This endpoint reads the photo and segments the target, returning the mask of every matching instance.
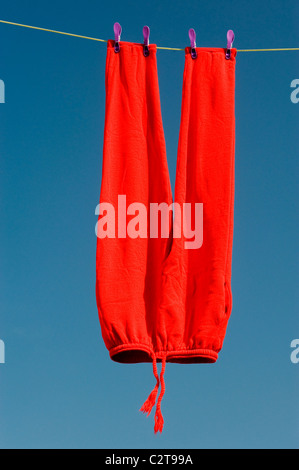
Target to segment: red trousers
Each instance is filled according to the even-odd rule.
[[[155,44],[149,46],[150,56],[144,57],[142,44],[120,42],[120,53],[114,53],[114,41],[108,41],[106,71],[106,105],[100,211],[97,230],[96,293],[102,336],[112,359],[123,363],[152,362],[157,384],[141,410],[149,413],[156,400],[159,384],[162,388],[157,405],[155,431],[161,431],[163,426],[160,404],[165,388],[163,375],[166,362],[191,363],[215,362],[222,346],[232,308],[231,271],[233,232],[235,126],[234,106],[236,49],[232,49],[230,60],[225,59],[225,48],[197,48],[197,59],[191,59],[190,48],[186,48],[174,201],[171,192],[160,104]],[[168,213],[159,211],[157,231],[151,228],[151,204],[170,206],[173,202],[178,209]],[[194,206],[201,208],[197,216],[201,223],[202,235],[194,235],[193,245],[190,237],[196,221]],[[181,230],[181,236],[175,235],[175,230],[189,214],[191,218],[189,234]],[[156,362],[162,362],[162,370],[159,379]],[[191,209],[182,215],[187,204]]]

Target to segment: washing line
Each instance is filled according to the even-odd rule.
[[[23,27],[38,30],[69,36],[85,39],[106,43],[109,41],[103,39],[86,36],[65,32],[50,29],[34,26],[16,23],[3,20],[0,20],[0,23]],[[290,48],[274,48],[266,49],[268,48],[258,49],[237,49],[237,53],[244,52],[259,52],[294,51],[299,51],[299,48],[294,47]],[[157,45],[157,49],[163,50],[178,51],[185,51],[185,48],[168,47],[158,46]]]

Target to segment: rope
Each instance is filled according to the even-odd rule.
[[[54,30],[39,27],[12,22],[1,20],[0,21],[2,23],[17,26],[38,30],[69,36],[85,39],[101,42],[107,42],[107,40],[86,36],[70,33]],[[259,49],[237,49],[237,52],[260,52],[293,51],[299,51],[299,47],[297,48],[293,48]],[[167,47],[157,46],[157,49],[163,50],[176,51],[183,51],[186,49],[182,48]]]

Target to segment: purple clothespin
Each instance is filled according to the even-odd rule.
[[[120,45],[119,43],[121,35],[122,30],[121,26],[117,21],[114,25],[114,33],[115,39],[114,52],[116,53],[120,52]]]
[[[196,59],[197,55],[196,50],[196,34],[194,29],[192,28],[190,29],[189,30],[189,36],[191,47],[191,55],[192,59]]]
[[[233,30],[228,30],[227,35],[227,45],[226,56],[225,54],[226,59],[230,59],[231,57],[231,49],[233,45],[233,43],[235,36]]]
[[[149,42],[150,28],[148,26],[144,26],[143,29],[144,44],[143,53],[145,57],[148,57],[149,55]]]

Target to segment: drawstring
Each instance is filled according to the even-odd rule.
[[[141,412],[146,413],[148,417],[149,416],[154,405],[155,404],[159,386],[159,377],[157,367],[156,358],[154,355],[153,360],[153,372],[157,382],[156,383],[155,387],[145,402],[140,409]]]
[[[158,398],[156,407],[155,420],[154,431],[155,433],[159,432],[162,433],[164,422],[164,421],[161,410],[161,403],[163,396],[165,392],[165,386],[164,375],[166,363],[166,354],[162,359],[162,366],[160,376],[161,390]]]
[[[147,413],[147,416],[149,416],[154,405],[156,401],[159,385],[161,383],[161,388],[159,396],[157,402],[155,416],[155,421],[154,430],[155,434],[158,432],[162,433],[164,422],[161,410],[161,402],[165,392],[165,385],[164,376],[166,364],[166,353],[162,359],[162,366],[160,375],[160,379],[159,377],[157,367],[156,356],[153,357],[153,372],[157,382],[156,383],[155,387],[145,402],[140,409],[143,413]]]

